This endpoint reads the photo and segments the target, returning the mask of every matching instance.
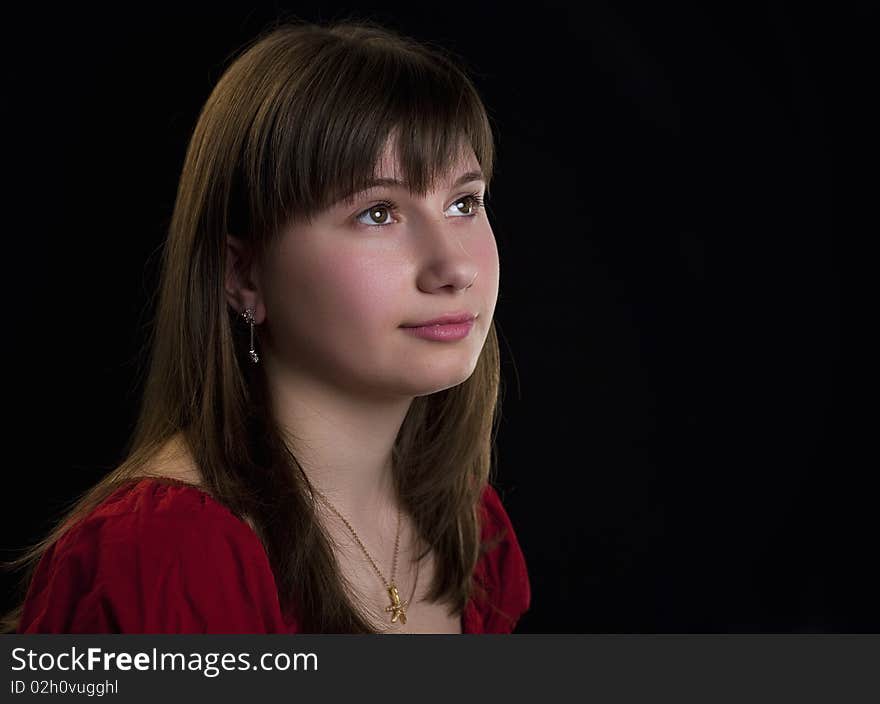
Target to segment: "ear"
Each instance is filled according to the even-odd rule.
[[[227,234],[226,243],[225,274],[224,278],[227,300],[230,306],[240,314],[244,312],[246,308],[254,309],[255,323],[259,324],[265,319],[265,308],[258,282],[258,278],[251,245],[243,240]]]

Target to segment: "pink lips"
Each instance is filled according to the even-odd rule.
[[[435,319],[412,324],[406,324],[401,327],[420,327],[432,325],[442,325],[462,323],[474,320],[477,315],[466,312],[447,313]]]
[[[461,339],[467,336],[473,326],[476,315],[465,313],[454,313],[445,315],[430,321],[414,325],[406,325],[402,326],[408,333],[424,339],[443,341],[452,341]]]

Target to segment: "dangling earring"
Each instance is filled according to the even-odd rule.
[[[255,364],[259,362],[259,357],[254,348],[254,325],[255,323],[254,310],[250,308],[246,308],[243,314],[242,314],[245,320],[250,326],[250,347],[249,354],[252,360]]]

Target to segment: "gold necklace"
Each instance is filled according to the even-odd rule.
[[[418,569],[417,571],[412,593],[409,600],[401,602],[397,587],[394,583],[398,556],[401,520],[401,510],[398,504],[398,513],[397,530],[390,583],[383,575],[349,522],[329,501],[320,491],[313,487],[312,488],[324,502],[346,525],[385,586],[391,602],[384,610],[392,613],[391,623],[396,623],[399,619],[402,624],[406,624],[407,620],[405,609],[410,603],[414,594],[418,577]]]

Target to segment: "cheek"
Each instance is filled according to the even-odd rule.
[[[281,265],[275,273],[271,302],[289,325],[294,327],[293,333],[331,337],[346,337],[345,331],[360,330],[375,330],[385,324],[394,310],[393,274],[389,272],[387,259],[364,257],[362,252],[351,254],[340,248],[331,256],[324,252],[289,251],[280,259]]]
[[[345,321],[352,327],[376,330],[383,328],[395,311],[396,283],[401,279],[387,258],[379,257],[371,259],[360,254],[356,257],[341,257],[333,262],[330,268],[325,270],[323,280],[312,284],[321,290],[322,294],[333,307],[328,314]]]

